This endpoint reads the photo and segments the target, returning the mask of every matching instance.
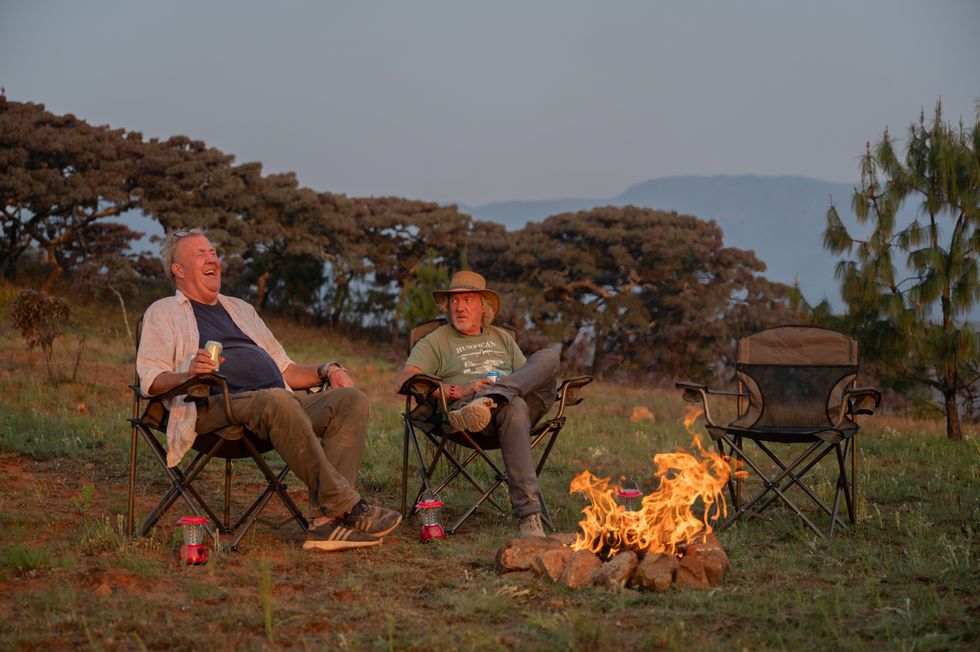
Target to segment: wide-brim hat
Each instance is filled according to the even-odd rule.
[[[433,297],[438,305],[445,306],[450,294],[458,293],[477,292],[487,299],[495,314],[500,312],[500,296],[493,290],[487,288],[485,278],[481,275],[471,271],[460,271],[452,276],[449,288],[445,290],[433,290]]]

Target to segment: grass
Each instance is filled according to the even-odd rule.
[[[0,586],[0,649],[244,649],[462,650],[785,649],[968,650],[980,646],[980,449],[974,424],[963,443],[948,442],[942,423],[880,416],[865,420],[860,441],[859,524],[829,540],[814,536],[788,509],[770,509],[767,518],[737,525],[719,535],[733,563],[721,585],[710,590],[674,590],[660,594],[590,588],[573,591],[526,574],[499,575],[493,566],[496,549],[516,531],[512,520],[481,511],[455,537],[425,546],[417,542],[419,522],[413,518],[378,548],[335,554],[313,554],[300,550],[296,526],[257,525],[234,554],[212,546],[209,564],[196,567],[177,564],[179,505],[148,537],[133,542],[123,534],[129,447],[127,388],[132,376],[131,350],[111,311],[75,308],[89,335],[77,380],[49,386],[40,355],[29,353],[6,321],[10,308],[0,304]],[[586,389],[587,402],[573,409],[542,482],[560,530],[574,531],[582,502],[568,493],[568,482],[580,471],[635,481],[644,492],[653,489],[652,455],[691,445],[682,423],[685,405],[674,391],[596,383]],[[319,331],[271,319],[271,325],[297,360],[342,359],[370,398],[373,410],[360,486],[369,498],[394,506],[399,498],[402,443],[399,398],[393,394],[394,364],[381,348],[331,337]],[[154,460],[143,450],[139,460],[138,508],[144,514],[166,486]],[[236,501],[260,490],[260,476],[239,463]],[[447,517],[461,509],[467,496],[460,489],[447,496]],[[55,343],[56,361],[74,363],[70,340]],[[206,485],[218,495],[222,474],[220,465],[206,472]],[[636,407],[647,407],[653,418],[629,420]],[[816,482],[823,494],[833,490],[826,472]],[[306,500],[294,478],[289,483],[298,504]]]

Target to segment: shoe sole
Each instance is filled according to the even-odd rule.
[[[490,409],[484,404],[476,403],[472,403],[450,412],[449,419],[451,426],[457,431],[480,432],[489,424],[491,416]]]
[[[368,547],[378,545],[382,543],[382,539],[378,539],[371,541],[331,540],[333,541],[305,541],[302,547],[304,550],[340,551],[350,549]]]

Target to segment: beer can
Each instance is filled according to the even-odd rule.
[[[220,359],[223,348],[221,343],[216,341],[208,341],[204,348],[215,364],[215,371],[218,371],[220,366]]]
[[[486,374],[487,379],[494,383],[498,380],[501,375],[500,371],[491,371]]]

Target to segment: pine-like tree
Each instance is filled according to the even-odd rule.
[[[941,103],[937,103],[932,124],[927,124],[924,113],[910,127],[902,161],[887,128],[874,150],[869,143],[861,160],[861,185],[854,192],[852,203],[858,222],[874,227],[866,240],[852,237],[834,207],[829,208],[823,245],[833,253],[855,255],[856,260],[840,260],[836,272],[848,310],[849,327],[863,337],[866,352],[897,376],[933,389],[941,395],[949,439],[962,439],[957,396],[970,395],[969,389],[977,382],[978,335],[966,319],[980,298],[977,258],[980,251],[980,113],[971,129],[943,122]],[[915,202],[914,214],[901,210],[905,204]]]

